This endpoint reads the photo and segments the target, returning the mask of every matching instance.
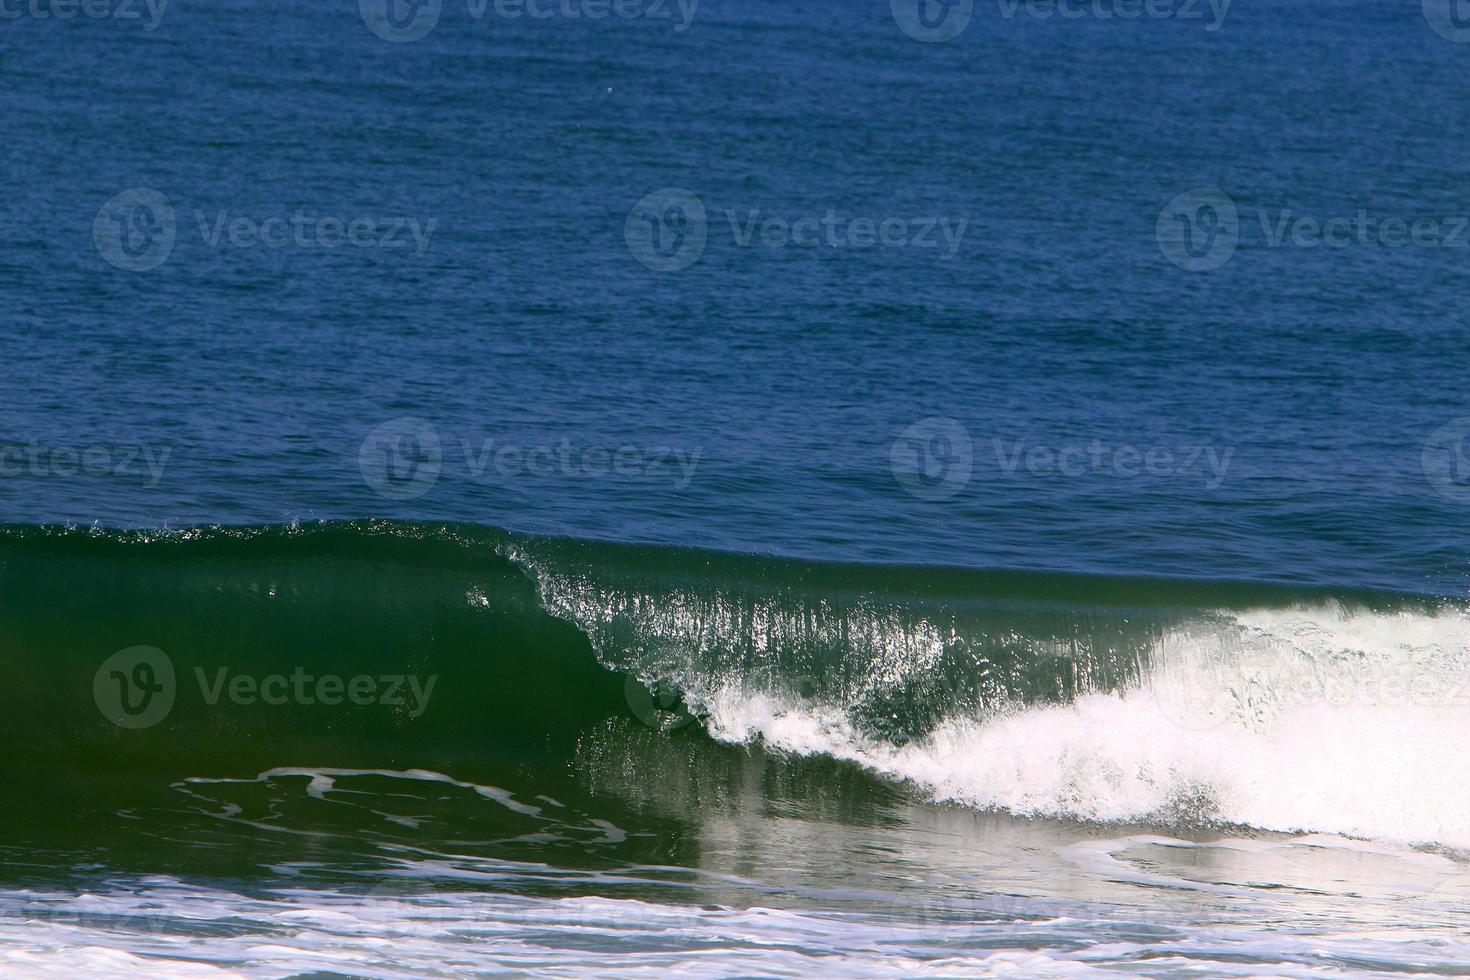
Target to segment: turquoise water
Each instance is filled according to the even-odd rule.
[[[46,4],[0,6],[0,157],[15,189],[0,216],[0,675],[6,686],[0,971],[8,975],[811,975],[1446,975],[1466,970],[1470,652],[1466,615],[1470,442],[1463,298],[1470,223],[1459,78],[1470,58],[1456,5],[1396,3],[1073,4],[677,2],[515,3],[117,3],[71,17]]]

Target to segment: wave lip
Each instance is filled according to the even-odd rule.
[[[1470,784],[1462,766],[1470,745],[1470,620],[1463,604],[1368,595],[1339,599],[1300,591],[1223,590],[1216,605],[1201,586],[1015,577],[988,591],[983,575],[965,592],[951,580],[927,592],[921,575],[904,592],[857,583],[765,574],[757,582],[721,574],[648,576],[611,566],[553,563],[523,552],[517,557],[536,575],[545,608],[581,627],[606,664],[679,687],[717,739],[737,743],[759,740],[785,752],[841,758],[925,788],[936,799],[1023,815],[1106,821],[1239,824],[1286,832],[1317,831],[1470,849]]]

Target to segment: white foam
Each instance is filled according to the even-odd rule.
[[[368,896],[316,891],[277,892],[269,901],[205,886],[156,881],[155,886],[87,897],[0,891],[0,976],[185,977],[189,978],[280,977],[322,972],[383,978],[510,973],[568,977],[723,977],[735,975],[803,976],[818,970],[849,977],[932,976],[1095,976],[1103,972],[1064,951],[994,948],[979,956],[964,950],[935,950],[933,929],[925,923],[880,916],[803,912],[769,908],[717,909],[610,898],[543,899],[499,894],[417,893],[390,888]]]
[[[704,696],[711,731],[719,738],[742,742],[758,737],[785,751],[841,757],[927,788],[936,799],[1017,813],[1110,821],[1203,817],[1287,832],[1315,831],[1470,849],[1470,659],[1465,614],[1382,614],[1334,608],[1236,614],[1233,628],[1181,629],[1160,638],[1149,677],[1129,691],[1086,696],[1071,704],[1029,708],[990,719],[952,717],[922,741],[899,748],[862,737],[840,708],[782,703],[768,696],[729,688]]]
[[[1276,917],[1269,928],[1174,920],[1168,928],[1128,929],[1119,921],[1095,919],[1096,910],[1072,901],[1073,914],[1029,917],[1021,928],[1009,918],[970,914],[951,923],[880,904],[870,911],[716,907],[600,897],[547,898],[479,892],[416,891],[410,882],[387,881],[368,895],[298,888],[248,896],[219,887],[156,878],[86,895],[0,890],[0,976],[30,977],[85,975],[95,977],[279,978],[320,973],[384,978],[502,974],[569,977],[845,976],[1065,977],[1119,975],[1142,962],[1192,975],[1310,977],[1360,975],[1353,965],[1376,961],[1389,970],[1447,973],[1468,961],[1460,934],[1414,935],[1412,930],[1383,938],[1333,930],[1322,919],[1300,915],[1289,932]],[[1099,842],[1100,855],[1137,842]]]

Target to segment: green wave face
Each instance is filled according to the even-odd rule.
[[[10,697],[0,720],[0,767],[12,792],[3,821],[8,845],[19,849],[4,874],[23,876],[31,864],[50,863],[53,874],[94,863],[118,870],[250,878],[265,872],[259,862],[325,862],[337,868],[382,859],[403,846],[477,838],[565,837],[573,848],[605,836],[591,818],[533,802],[543,792],[573,807],[579,791],[567,768],[581,736],[612,719],[629,718],[623,678],[599,666],[581,632],[541,610],[533,581],[501,553],[497,534],[361,525],[313,528],[190,531],[176,534],[97,534],[36,528],[14,529],[0,537],[0,655]],[[293,766],[340,770],[331,803]],[[446,781],[395,776],[416,771],[455,775]],[[482,796],[476,786],[504,787],[504,798]],[[386,820],[401,809],[405,824]]]
[[[0,723],[9,744],[30,753],[64,752],[81,764],[130,767],[162,763],[187,769],[228,759],[234,767],[276,763],[283,748],[309,753],[450,752],[521,745],[526,737],[573,732],[616,711],[623,703],[619,679],[597,666],[581,633],[541,610],[532,582],[498,551],[492,536],[472,538],[407,528],[342,526],[308,531],[222,530],[165,535],[101,535],[32,531],[0,538],[0,630],[13,704]],[[141,713],[149,678],[128,655],[103,669],[113,656],[139,646],[161,651],[166,660],[172,704],[163,717],[128,718],[129,709]]]
[[[280,747],[361,754],[418,747],[446,753],[524,748],[526,740],[573,733],[609,718],[669,714],[671,690],[699,700],[722,688],[842,707],[871,734],[901,742],[925,734],[942,715],[990,713],[1121,689],[1138,681],[1168,631],[1211,628],[1223,610],[1349,601],[1365,608],[1435,610],[1436,600],[1381,595],[1331,596],[1286,587],[810,564],[701,552],[516,538],[488,528],[345,524],[301,529],[215,529],[167,533],[104,533],[38,528],[12,529],[0,537],[0,634],[11,700],[0,725],[8,744],[25,754],[63,751],[78,762],[111,765],[208,764],[223,747],[236,765],[273,764]],[[172,706],[153,719],[142,702],[171,671]],[[162,652],[167,666],[138,673],[138,656],[113,657],[140,646]],[[625,675],[635,675],[654,690],[630,689]]]

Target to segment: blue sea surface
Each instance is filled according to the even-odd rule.
[[[1271,244],[1279,219],[1434,218],[1444,240],[1470,210],[1469,107],[1453,82],[1470,64],[1470,47],[1438,37],[1417,3],[1245,2],[1168,18],[1033,17],[1026,6],[980,4],[958,38],[925,44],[906,35],[888,5],[704,0],[687,20],[671,2],[665,19],[506,16],[451,0],[422,40],[393,44],[370,30],[357,4],[173,0],[158,19],[9,20],[0,30],[0,154],[13,189],[0,217],[0,429],[13,453],[40,447],[41,463],[8,455],[0,502],[5,520],[155,527],[381,517],[461,520],[547,533],[852,560],[1366,584],[1413,590],[1457,590],[1466,580],[1468,479],[1463,425],[1433,443],[1437,430],[1470,414],[1466,297],[1470,230],[1440,247]],[[1223,268],[1192,272],[1171,261],[1156,230],[1171,199],[1197,188],[1219,188],[1239,207],[1239,247]],[[176,215],[175,240],[163,264],[143,272],[110,265],[93,235],[103,205],[138,188],[162,194]],[[439,479],[418,496],[383,496],[362,476],[361,449],[375,428],[407,417],[427,424],[441,445]],[[706,212],[703,250],[689,267],[664,272],[638,261],[629,211],[665,188],[694,195]],[[928,426],[913,444],[935,458],[895,460],[895,440],[930,419],[953,420],[970,439],[968,480],[944,500],[906,492],[894,466],[940,471],[951,457]],[[403,225],[390,245],[324,247],[284,231],[299,209],[309,229],[323,218]],[[935,247],[851,244],[848,222],[896,219]],[[563,445],[575,458],[524,464],[492,453]],[[68,474],[64,452],[108,448],[113,464]],[[276,248],[229,226],[238,219],[276,224]],[[803,225],[804,243],[759,229],[771,217]]]

